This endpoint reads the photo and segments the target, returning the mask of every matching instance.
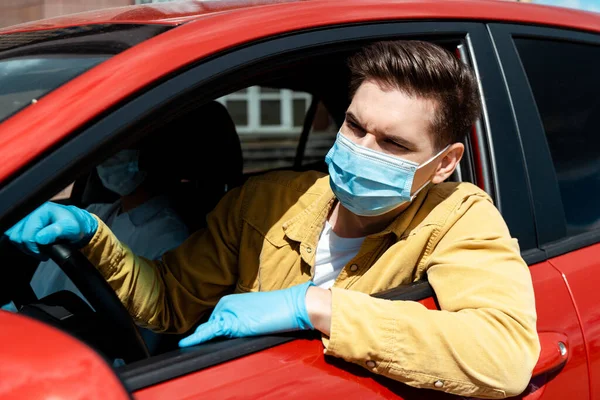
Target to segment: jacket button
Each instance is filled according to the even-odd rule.
[[[434,385],[437,388],[442,388],[444,384],[442,381],[439,380],[435,382]]]
[[[366,362],[367,367],[371,368],[375,368],[376,364],[374,361],[370,360]]]
[[[312,253],[312,248],[311,247],[307,247],[306,250],[308,253]]]
[[[358,266],[357,264],[353,264],[350,266],[350,270],[353,272],[357,271],[358,270]]]

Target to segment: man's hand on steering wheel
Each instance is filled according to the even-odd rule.
[[[87,211],[74,206],[67,206],[51,202],[46,202],[5,232],[11,241],[23,251],[46,261],[48,256],[40,252],[38,245],[50,245],[62,240],[72,244],[78,248],[82,247],[90,241],[98,227],[98,223],[92,214]]]
[[[98,228],[98,222],[92,214],[85,210],[72,206],[66,206],[50,202],[46,202],[5,232],[10,241],[24,252],[43,260],[52,259],[74,283],[95,310],[98,317],[105,320],[110,335],[114,338],[121,357],[129,363],[149,356],[147,348],[130,315],[114,291],[92,263],[77,250],[89,243]]]

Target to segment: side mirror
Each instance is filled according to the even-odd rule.
[[[132,398],[109,364],[95,351],[75,338],[57,329],[25,316],[0,310],[0,376],[2,380],[0,387],[0,398],[12,398],[24,400],[46,398],[66,399],[71,398],[131,400]]]

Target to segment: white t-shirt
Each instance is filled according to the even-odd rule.
[[[317,246],[315,266],[313,281],[316,286],[327,289],[332,287],[337,277],[346,264],[357,254],[365,238],[364,237],[354,238],[342,238],[334,233],[330,224],[327,221],[322,232]]]

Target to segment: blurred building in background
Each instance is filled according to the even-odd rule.
[[[124,6],[136,4],[165,3],[179,0],[0,0],[0,28],[26,22],[69,14],[106,8]],[[529,3],[541,3],[586,9],[589,4],[594,4],[598,0],[513,0],[513,1]]]
[[[136,0],[0,0],[0,28],[26,22],[69,14],[106,8],[124,6],[134,4]]]

